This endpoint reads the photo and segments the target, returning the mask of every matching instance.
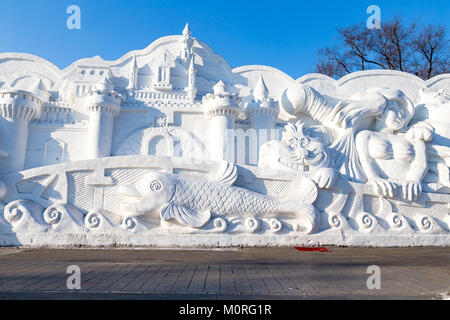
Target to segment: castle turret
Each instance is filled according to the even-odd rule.
[[[213,88],[214,92],[213,94],[209,93],[203,97],[204,113],[209,121],[209,132],[208,130],[210,156],[212,160],[221,160],[234,161],[233,150],[230,150],[233,145],[234,139],[234,134],[235,122],[239,115],[241,110],[240,109],[237,95],[228,91],[223,81],[219,81]]]
[[[187,62],[190,60],[192,52],[192,47],[194,42],[192,38],[191,37],[191,31],[187,22],[182,33],[182,35],[179,41],[180,47],[180,51],[179,55],[181,59],[183,62]]]
[[[186,89],[189,99],[194,100],[196,96],[197,91],[196,86],[195,66],[194,61],[194,56],[192,56],[191,59],[188,71],[188,84]]]
[[[98,85],[94,91],[90,92],[88,96],[85,99],[85,107],[89,115],[88,143],[86,155],[87,159],[106,157],[111,156],[111,150],[115,117],[117,117],[120,112],[120,106],[123,98],[113,90],[113,86],[109,79],[104,78],[103,82]]]
[[[50,96],[41,80],[38,80],[36,84],[28,91],[12,89],[5,84],[0,90],[0,173],[5,173],[19,171],[24,169],[25,160],[28,138],[28,126],[30,121],[34,119],[39,118],[43,103],[48,101]]]
[[[129,82],[127,88],[129,90],[133,90],[137,88],[137,76],[138,70],[136,58],[136,55],[134,55],[131,63],[130,74]]]
[[[250,127],[257,129],[271,129],[275,128],[276,122],[279,112],[279,107],[277,102],[270,98],[269,98],[268,94],[269,92],[261,74],[253,91],[253,99],[248,102],[245,109],[248,118],[250,122]]]
[[[259,157],[259,150],[262,145],[268,141],[277,138],[276,133],[271,130],[275,128],[279,112],[279,108],[278,103],[269,97],[269,92],[262,76],[260,76],[256,85],[253,91],[253,98],[245,105],[245,111],[250,124],[250,127],[256,130],[257,138],[257,149],[253,152],[257,152],[256,156]]]

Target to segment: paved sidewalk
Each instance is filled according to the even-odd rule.
[[[0,248],[0,299],[218,299],[378,299],[382,298],[419,299],[442,299],[444,294],[450,291],[450,248],[351,248],[329,247],[330,252],[300,252],[292,248],[266,248],[183,250],[163,249],[38,249]],[[78,265],[81,270],[81,290],[71,291],[67,289],[66,282],[69,275],[66,271],[68,265]],[[381,290],[368,290],[367,285],[367,268],[370,264],[381,267]]]

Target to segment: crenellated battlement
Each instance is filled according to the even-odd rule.
[[[251,116],[255,114],[273,116],[271,117],[277,118],[279,113],[279,109],[278,102],[272,99],[268,99],[263,101],[253,100],[249,101],[246,105],[245,110],[248,116]]]
[[[14,118],[23,120],[28,121],[39,117],[42,109],[43,101],[38,97],[30,92],[24,91],[18,90],[20,91],[6,91],[0,92],[0,116],[7,118]]]
[[[93,91],[88,94],[84,99],[84,101],[86,108],[89,112],[98,112],[103,111],[111,113],[116,117],[120,113],[121,105],[123,99],[121,95],[117,93],[108,91]]]
[[[205,116],[209,118],[217,116],[227,116],[237,118],[241,112],[239,96],[229,91],[227,87],[222,80],[220,81],[213,87],[214,93],[209,93],[204,96],[202,100],[204,107]]]

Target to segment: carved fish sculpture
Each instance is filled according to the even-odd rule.
[[[145,175],[135,184],[120,187],[119,192],[123,200],[122,212],[124,216],[136,216],[143,215],[157,211],[163,220],[175,220],[181,224],[196,228],[202,227],[210,220],[211,212],[221,216],[238,216],[271,217],[281,216],[298,218],[300,228],[307,233],[312,232],[317,226],[317,213],[312,203],[315,199],[317,191],[313,182],[309,180],[304,186],[312,189],[293,199],[279,199],[232,185],[237,177],[237,171],[234,165],[228,164],[226,171],[223,175],[214,181],[196,177],[177,175],[159,172],[151,172]]]

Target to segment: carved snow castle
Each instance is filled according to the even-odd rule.
[[[0,53],[0,245],[129,245],[162,246],[307,245],[322,244],[387,246],[450,245],[450,73],[425,81],[407,73],[377,70],[352,73],[337,81],[323,75],[309,74],[295,80],[277,69],[261,66],[246,66],[233,69],[204,43],[192,36],[187,24],[181,35],[160,38],[142,50],[133,51],[115,61],[105,61],[99,57],[79,60],[62,71],[49,62],[30,54]]]

